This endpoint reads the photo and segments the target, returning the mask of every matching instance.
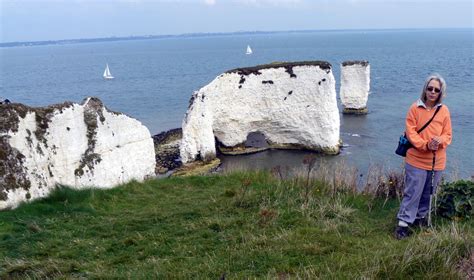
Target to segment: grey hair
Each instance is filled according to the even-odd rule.
[[[432,80],[436,80],[440,83],[441,87],[441,93],[436,102],[436,104],[440,104],[442,101],[442,100],[446,95],[447,94],[446,89],[447,88],[446,83],[444,79],[441,75],[437,73],[433,73],[426,79],[422,90],[421,96],[421,100],[424,102],[426,102],[426,92],[428,85]]]

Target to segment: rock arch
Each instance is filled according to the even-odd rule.
[[[334,77],[332,71],[332,67],[328,62],[320,61],[310,61],[306,62],[275,63],[231,70],[220,75],[209,84],[194,93],[182,124],[183,137],[180,149],[180,153],[183,163],[188,163],[200,158],[205,161],[216,157],[216,140],[227,147],[235,147],[243,144],[246,140],[249,133],[258,131],[264,134],[271,148],[292,149],[308,149],[330,154],[338,154],[340,146],[339,130],[340,124],[339,113],[337,105]]]

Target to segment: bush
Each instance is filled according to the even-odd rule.
[[[452,183],[448,183],[441,186],[441,189],[438,195],[437,208],[437,214],[444,217],[457,220],[464,219],[469,219],[474,213],[474,182],[461,180]]]

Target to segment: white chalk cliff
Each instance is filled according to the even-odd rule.
[[[19,104],[1,105],[0,119],[3,123],[0,127],[0,209],[13,208],[22,202],[47,196],[58,184],[77,188],[108,188],[134,180],[141,181],[155,173],[155,157],[153,141],[147,128],[138,121],[125,115],[107,110],[98,98],[87,98],[82,105],[67,103],[41,108],[32,108]]]
[[[366,109],[367,107],[368,96],[370,91],[370,64],[366,61],[347,61],[342,63],[341,68],[341,82],[340,95],[341,101],[345,109],[353,109],[357,110]]]
[[[183,136],[180,151],[180,155],[183,163],[188,163],[198,159],[209,160],[216,156],[216,138],[223,146],[230,147],[241,145],[246,141],[248,134],[258,132],[264,135],[270,147],[277,148],[297,148],[313,150],[334,154],[339,153],[340,137],[339,133],[340,122],[335,89],[335,80],[329,63],[317,61],[310,62],[276,63],[267,65],[231,70],[215,78],[212,82],[193,94],[188,110],[182,124]]]

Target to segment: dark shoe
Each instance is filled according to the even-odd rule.
[[[411,233],[408,227],[405,227],[397,226],[395,230],[394,235],[397,240],[401,240],[406,238],[410,236]]]
[[[424,228],[428,227],[428,220],[425,216],[425,218],[419,218],[415,219],[414,223],[413,224],[414,227]]]

